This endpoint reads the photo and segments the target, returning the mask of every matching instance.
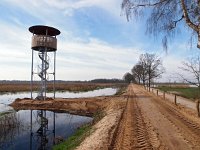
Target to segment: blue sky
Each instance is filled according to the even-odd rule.
[[[59,29],[62,33],[58,37],[57,65],[56,72],[56,78],[60,80],[88,80],[98,78],[122,78],[126,71],[130,71],[134,64],[138,61],[139,55],[146,52],[151,53],[155,53],[163,59],[163,64],[166,69],[166,72],[162,80],[166,80],[175,73],[183,60],[190,56],[195,54],[199,51],[196,47],[195,41],[192,49],[188,46],[189,38],[188,28],[182,30],[182,34],[178,35],[176,40],[170,43],[168,52],[163,51],[160,38],[155,39],[152,37],[145,35],[145,21],[133,21],[127,22],[125,16],[121,15],[121,10],[120,6],[122,0],[37,0],[2,0],[0,4],[0,36],[0,65],[1,69],[0,76],[0,80],[13,80],[17,79],[24,80],[30,80],[31,56],[31,34],[28,30],[29,27],[33,25],[48,25]]]

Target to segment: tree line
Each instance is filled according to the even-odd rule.
[[[127,83],[131,83],[132,82],[134,83],[146,85],[150,87],[154,79],[160,78],[165,71],[165,69],[162,64],[161,58],[159,58],[156,54],[152,54],[146,53],[145,54],[141,54],[139,57],[139,61],[135,64],[131,70],[131,73],[127,72],[127,74],[126,72],[123,78]]]

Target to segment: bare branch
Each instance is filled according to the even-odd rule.
[[[186,22],[188,25],[190,27],[197,32],[198,32],[198,26],[191,22],[191,21],[188,14],[186,6],[184,0],[181,0],[181,4],[183,12],[184,17],[186,21]]]
[[[122,9],[126,14],[127,20],[132,19],[132,14],[137,19],[144,19],[144,14],[148,17],[146,21],[147,27],[146,33],[147,33],[154,36],[155,38],[159,36],[160,34],[163,38],[162,43],[163,43],[163,47],[166,51],[168,47],[168,38],[174,38],[176,34],[180,31],[178,27],[178,23],[181,21],[185,20],[185,24],[195,32],[198,39],[198,42],[197,47],[200,48],[200,0],[146,0],[123,0],[122,5]]]
[[[200,87],[200,60],[199,56],[195,56],[197,57],[194,57],[190,59],[189,59],[185,62],[181,63],[183,64],[182,67],[179,67],[181,70],[186,72],[187,73],[191,74],[194,78],[192,79],[186,79],[188,78],[180,74],[178,75],[183,79],[185,79],[183,80],[189,83],[197,86]],[[193,80],[195,81],[190,81]]]
[[[135,5],[133,4],[130,8],[132,9],[136,7],[152,7],[160,4],[164,2],[168,1],[170,0],[161,0],[161,1],[154,3],[152,3],[148,2],[150,3],[140,4]]]

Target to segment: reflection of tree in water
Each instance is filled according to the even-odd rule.
[[[12,142],[15,137],[17,131],[18,132],[19,132],[20,122],[17,118],[16,113],[9,113],[11,114],[2,115],[4,116],[0,117],[0,150],[4,144],[4,148],[5,147],[9,146],[13,144]],[[6,142],[6,146],[5,144]]]

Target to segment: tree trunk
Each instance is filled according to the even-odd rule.
[[[181,5],[184,17],[187,25],[195,31],[198,32],[199,31],[198,26],[193,23],[190,19],[188,13],[188,9],[186,8],[185,1],[183,0],[181,0]]]
[[[197,31],[198,35],[198,39],[197,48],[199,48],[200,50],[200,23],[198,26],[198,33]],[[200,18],[199,17],[199,19],[200,19]]]

